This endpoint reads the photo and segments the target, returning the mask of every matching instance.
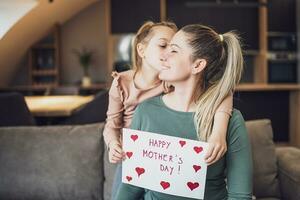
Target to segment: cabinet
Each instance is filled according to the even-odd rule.
[[[227,1],[205,0],[201,1],[197,0],[167,0],[166,3],[167,15],[167,19],[170,19],[176,23],[180,27],[189,24],[198,23],[202,24],[207,25],[214,28],[218,33],[222,33],[227,32],[231,30],[236,30],[240,35],[243,39],[244,44],[244,48],[248,50],[258,50],[259,46],[258,37],[259,39],[258,24],[258,11],[260,5],[257,0],[239,1],[233,1],[225,0]]]
[[[31,47],[29,51],[29,78],[31,86],[40,87],[46,87],[57,86],[59,83],[59,79],[60,57],[60,44],[59,25],[55,25],[46,35],[45,37]]]
[[[299,75],[299,70],[296,62],[290,63],[290,57],[286,69],[291,68],[283,73],[276,62],[274,67],[270,66],[275,62],[270,62],[271,47],[293,49],[293,56],[297,54],[296,21],[296,0],[200,0],[158,0],[148,1],[130,0],[126,1],[118,0],[106,0],[107,4],[110,9],[109,18],[109,24],[110,36],[113,34],[135,32],[144,21],[149,20],[159,21],[160,20],[170,20],[175,22],[179,28],[185,25],[193,23],[201,23],[211,26],[219,33],[223,33],[232,30],[236,30],[241,36],[243,45],[245,60],[245,68],[243,77],[241,83],[254,84],[266,84],[267,87],[270,83],[281,84],[289,83],[298,84],[299,77],[294,77]],[[113,46],[112,37],[110,37],[111,47]],[[113,58],[113,53],[108,54]],[[285,77],[276,77],[278,75]],[[114,60],[110,57],[109,60]]]
[[[296,0],[268,0],[268,82],[270,83],[274,82],[289,83],[298,83],[299,77],[299,73],[297,50],[297,36],[296,13]]]
[[[139,0],[111,0],[110,4],[111,12],[111,33],[115,34],[126,33],[135,33],[144,22],[148,20],[156,21],[160,21],[160,0],[143,1]]]
[[[245,58],[245,69],[242,83],[253,84],[266,84],[267,87],[270,83],[281,84],[289,83],[298,84],[299,77],[295,77],[294,74],[299,74],[298,66],[295,67],[295,62],[290,66],[290,62],[287,68],[292,68],[288,72],[282,73],[281,69],[277,71],[277,65],[271,69],[274,62],[270,62],[271,47],[283,48],[284,44],[286,49],[293,48],[293,56],[297,54],[296,22],[296,0],[200,0],[158,0],[148,1],[130,0],[126,1],[118,0],[106,0],[111,12],[109,14],[109,26],[110,34],[136,32],[143,21],[150,20],[158,21],[161,20],[170,20],[175,22],[179,28],[185,25],[193,23],[201,23],[211,26],[219,33],[223,33],[231,30],[235,30],[241,35]],[[111,46],[113,46],[112,37],[110,37]],[[277,75],[285,77],[273,77]],[[112,57],[113,53],[108,54]],[[276,72],[274,76],[274,69]]]
[[[296,21],[296,0],[268,0],[268,31],[271,32],[296,32],[296,26],[297,28]]]

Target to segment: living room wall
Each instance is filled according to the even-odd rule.
[[[0,41],[0,86],[7,86],[26,83],[27,79],[24,73],[27,73],[27,61],[26,63],[28,49],[33,44],[43,37],[48,30],[57,22],[64,24],[67,21],[83,9],[95,2],[100,2],[103,0],[87,0],[65,1],[55,1],[51,3],[47,0],[39,0],[38,6],[31,11],[14,25],[4,37]]]
[[[73,49],[79,49],[85,46],[85,47],[94,51],[92,65],[90,69],[90,75],[93,82],[105,82],[108,73],[107,68],[107,42],[105,26],[105,10],[104,1],[98,1],[85,9],[72,18],[61,26],[61,51],[62,55],[61,60],[61,84],[73,84],[79,81],[83,74],[82,68],[80,66],[76,56],[72,52]]]

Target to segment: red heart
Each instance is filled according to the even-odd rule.
[[[134,152],[126,152],[127,157],[130,159],[132,157],[133,153]]]
[[[184,141],[180,140],[179,142],[182,148],[186,143],[186,141]]]
[[[131,135],[131,139],[134,141],[136,141],[138,139],[138,135]]]
[[[136,167],[135,169],[138,175],[139,176],[145,172],[145,169],[144,168]]]
[[[170,187],[170,183],[169,182],[161,181],[160,184],[164,190]]]
[[[202,147],[198,147],[196,146],[195,145],[194,150],[197,154],[201,152],[202,152],[203,148]]]
[[[196,172],[201,169],[201,166],[195,165],[193,165],[193,167],[195,171]]]
[[[126,176],[127,181],[129,182],[133,179],[132,178],[131,176]]]
[[[192,183],[194,182],[188,182],[187,185],[190,189],[192,191],[198,187],[199,187],[199,183],[197,182]]]

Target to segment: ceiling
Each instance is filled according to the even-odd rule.
[[[64,23],[82,10],[88,6],[100,0],[53,0],[52,4],[49,0],[38,0],[38,4],[34,7],[25,15],[14,24],[4,36],[0,41],[0,86],[7,86],[9,83],[13,75],[18,69],[18,64],[25,55],[30,46],[39,40],[57,23],[62,24]],[[28,0],[1,0],[1,1],[9,2],[14,1],[14,3]],[[27,1],[32,3],[32,0]]]

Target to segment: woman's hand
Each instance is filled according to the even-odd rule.
[[[227,149],[227,144],[225,138],[222,134],[218,133],[212,133],[208,140],[209,146],[205,156],[205,160],[208,166],[216,162],[226,153]]]
[[[117,163],[121,161],[125,158],[125,153],[123,151],[122,146],[120,140],[113,140],[109,142],[108,147],[109,151],[108,149],[109,161],[111,163]]]

